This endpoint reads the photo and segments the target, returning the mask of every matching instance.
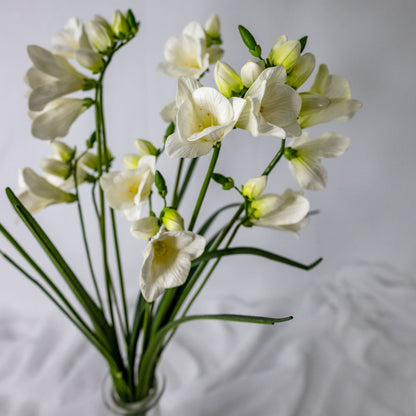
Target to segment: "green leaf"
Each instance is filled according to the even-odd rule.
[[[300,53],[302,53],[305,48],[308,38],[308,35],[307,37],[306,35],[299,39],[299,40],[301,47]]]
[[[192,266],[193,266],[211,259],[231,255],[243,254],[254,255],[264,257],[269,259],[275,261],[282,263],[305,270],[309,270],[313,268],[319,264],[323,260],[320,258],[314,262],[309,265],[302,264],[293,260],[287,258],[262,249],[251,247],[234,247],[205,253],[196,259],[192,261]]]
[[[228,314],[213,314],[211,315],[190,315],[171,322],[159,330],[151,340],[145,353],[142,358],[142,365],[140,369],[139,380],[140,378],[142,384],[139,386],[139,397],[144,396],[147,390],[150,386],[152,371],[155,365],[155,362],[164,339],[167,334],[172,330],[183,323],[195,320],[220,320],[233,322],[237,322],[272,325],[293,319],[292,316],[281,318],[274,318],[259,316]]]
[[[233,203],[224,206],[220,208],[211,215],[205,222],[198,231],[197,234],[201,235],[203,236],[212,224],[219,214],[228,209],[231,208],[235,207],[240,206],[240,203]]]

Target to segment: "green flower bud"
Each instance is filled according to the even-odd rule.
[[[297,62],[294,66],[291,72],[288,74],[286,84],[293,87],[296,89],[300,87],[309,77],[313,71],[315,67],[315,59],[314,55],[310,53],[307,53],[301,56]]]
[[[263,176],[254,178],[248,180],[244,186],[242,188],[242,192],[244,196],[251,200],[256,198],[260,195],[261,195],[265,188],[267,183],[267,177],[268,176],[264,175]]]
[[[295,65],[300,57],[301,44],[300,44],[299,40],[291,40],[285,42],[279,46],[276,50],[275,43],[274,48],[275,50],[271,57],[269,55],[269,58],[273,65],[283,65],[288,73],[292,70]]]
[[[223,175],[217,173],[213,173],[212,175],[212,179],[216,182],[220,184],[224,190],[229,190],[233,188],[234,188],[234,180],[230,177],[226,177]]]
[[[65,162],[70,162],[73,158],[75,154],[75,149],[72,148],[63,142],[56,140],[55,140],[51,142],[51,143],[54,153],[58,158]]]
[[[205,24],[205,31],[211,38],[215,39],[220,38],[220,22],[219,18],[217,14],[212,14]]]
[[[156,169],[155,176],[155,184],[159,194],[163,199],[166,197],[167,193],[167,188],[165,180],[161,173],[157,170]]]
[[[41,159],[40,164],[41,169],[46,173],[55,176],[66,179],[71,175],[72,169],[71,165],[63,161],[48,157]]]
[[[171,208],[165,208],[162,212],[162,222],[168,231],[180,231],[184,230],[184,220],[182,217],[175,209]]]
[[[253,36],[244,26],[240,25],[239,24],[238,28],[242,39],[244,43],[248,48],[249,50],[253,50],[256,48],[257,44]]]
[[[79,163],[89,168],[97,171],[99,162],[98,157],[97,155],[89,152],[87,152],[80,158]]]
[[[243,83],[241,79],[234,69],[229,65],[223,62],[218,61],[215,67],[214,74],[214,78],[217,86],[219,90],[225,97],[229,98],[233,96],[233,92],[237,94],[241,92],[244,87]]]
[[[139,29],[139,23],[137,22],[135,17],[131,9],[130,8],[127,12],[126,18],[132,34],[135,35],[136,35]]]
[[[265,68],[265,63],[262,59],[256,58],[251,58],[241,69],[241,78],[244,86],[249,88],[258,77]]]
[[[149,141],[142,139],[136,139],[134,143],[134,144],[136,148],[139,152],[141,156],[150,155],[154,155],[155,157],[158,153],[158,151],[154,145]]]
[[[114,13],[111,27],[114,34],[116,38],[121,39],[126,39],[129,37],[130,33],[130,27],[128,23],[127,19],[122,13],[120,10],[116,10]]]

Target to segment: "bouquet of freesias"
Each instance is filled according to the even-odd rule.
[[[180,35],[169,38],[164,51],[165,61],[158,66],[158,71],[177,78],[176,100],[163,108],[161,115],[168,128],[159,143],[137,138],[133,143],[137,152],[122,156],[123,170],[112,170],[114,156],[107,136],[103,107],[105,74],[116,54],[138,34],[139,25],[130,9],[126,14],[116,10],[112,23],[97,15],[85,24],[73,17],[63,29],[53,35],[51,50],[32,45],[26,49],[33,64],[24,78],[29,88],[28,101],[33,137],[50,142],[52,154],[41,160],[42,175],[27,167],[20,172],[20,189],[15,192],[8,188],[6,192],[13,208],[40,245],[76,298],[71,302],[59,285],[55,272],[44,269],[4,226],[0,224],[0,231],[17,251],[25,265],[1,250],[3,257],[39,288],[79,329],[108,363],[116,399],[122,404],[142,400],[155,390],[155,372],[163,352],[179,325],[191,320],[212,319],[264,324],[272,324],[292,319],[239,315],[189,315],[188,311],[222,258],[231,255],[253,255],[307,270],[317,265],[321,259],[306,265],[260,248],[233,246],[233,240],[240,227],[267,227],[297,235],[308,222],[311,206],[301,190],[287,189],[278,194],[265,192],[269,175],[282,158],[286,159],[297,186],[307,190],[320,190],[326,186],[327,174],[320,160],[342,155],[349,146],[349,138],[332,132],[312,139],[304,128],[329,121],[350,119],[362,105],[352,98],[348,81],[340,76],[330,75],[326,65],[320,65],[308,91],[298,91],[315,69],[315,56],[305,51],[307,36],[291,41],[284,35],[278,38],[266,58],[250,31],[242,26],[238,27],[243,42],[251,56],[239,72],[221,60],[223,53],[219,18],[214,14],[203,26],[196,22],[189,23]],[[269,164],[259,168],[257,177],[244,179],[243,185],[215,170],[222,146],[227,146],[226,136],[234,129],[243,129],[255,136],[274,136],[279,142]],[[93,283],[83,282],[32,214],[40,210],[61,203],[71,203],[79,214],[80,240]],[[116,217],[119,213],[129,223],[132,237],[148,241],[143,254],[142,268],[135,273],[138,279],[137,294],[126,293],[122,261],[117,234]],[[90,199],[99,227],[100,253],[92,252],[79,191],[80,186],[91,186]],[[67,136],[72,123],[88,109],[95,112],[95,125],[89,139],[75,146],[58,139]],[[201,173],[199,195],[189,195],[188,206],[194,205],[191,218],[183,219],[180,210],[189,182],[196,170],[199,157],[211,157],[207,173]],[[199,215],[209,186],[220,192],[228,191],[233,196],[228,205],[218,207],[209,217],[202,220]],[[176,176],[162,173],[161,161],[167,156],[178,160]],[[213,72],[217,89],[203,86],[200,82],[214,63]],[[127,298],[134,296],[135,308],[129,310]],[[83,97],[66,97],[79,90],[87,94]],[[217,221],[228,215],[225,224]],[[98,276],[98,267],[104,276]]]

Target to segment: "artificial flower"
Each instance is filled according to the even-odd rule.
[[[266,194],[259,197],[251,202],[252,216],[251,223],[256,226],[271,228],[289,232],[297,235],[297,232],[307,224],[308,220],[308,214],[310,207],[309,201],[303,196],[301,192],[296,192],[288,188],[282,195],[272,194]]]
[[[214,71],[214,78],[218,89],[224,96],[228,98],[232,97],[234,93],[240,93],[244,87],[243,83],[240,77],[232,67],[224,62],[218,61],[216,64]]]
[[[30,111],[42,111],[47,104],[56,99],[70,93],[83,89],[87,89],[92,86],[91,81],[87,77],[76,70],[64,57],[56,55],[45,49],[35,45],[29,45],[27,49],[28,54],[34,66],[30,68],[26,74],[25,81],[31,89],[28,102]]]
[[[82,22],[77,18],[75,17],[70,19],[64,27],[64,28],[57,32],[52,37],[52,51],[56,54],[76,59],[78,63],[93,72],[99,72],[103,67],[104,63],[101,55],[97,52],[93,50],[89,41]]]
[[[156,157],[150,155],[148,156],[143,156],[139,161],[136,169],[106,173],[101,177],[100,182],[101,186],[105,193],[106,199],[110,206],[115,209],[121,210],[122,214],[127,220],[134,221],[139,219],[143,206],[147,203],[154,181]]]
[[[297,122],[297,117],[301,107],[301,99],[298,93],[292,88],[286,85],[286,69],[281,65],[265,69],[258,77],[248,90],[244,96],[246,103],[236,125],[238,127],[249,131],[253,136],[264,135],[269,135],[284,138],[288,135],[293,136],[297,136],[301,134],[301,130]]]
[[[289,161],[289,167],[299,187],[311,190],[320,190],[325,188],[327,180],[327,172],[320,162],[321,158],[328,158],[337,157],[341,155],[348,149],[350,142],[349,138],[335,133],[326,133],[316,139],[311,140],[307,132],[303,132],[301,136],[294,139],[285,150],[285,156]]]
[[[263,59],[257,58],[252,58],[247,61],[247,63],[243,65],[240,72],[242,81],[245,87],[249,88],[259,76],[265,68],[265,63]]]
[[[215,89],[207,87],[203,87],[196,81],[190,78],[179,78],[178,83],[177,100],[176,102],[178,109],[176,120],[176,131],[166,139],[166,152],[169,157],[183,157],[192,158],[201,156],[207,154],[217,142],[221,141],[226,134],[233,128],[244,104],[244,100],[240,98],[234,98],[228,99]]]
[[[43,140],[53,140],[59,137],[64,137],[67,135],[72,124],[92,103],[92,101],[75,98],[59,98],[47,104],[41,112],[30,112],[29,115],[33,120],[31,130],[33,136]]]
[[[164,56],[166,61],[158,65],[158,71],[173,77],[187,76],[195,78],[199,78],[208,68],[210,63],[214,63],[221,58],[223,51],[218,45],[213,45],[207,48],[207,40],[205,32],[201,25],[196,22],[191,22],[183,30],[182,35],[170,37],[165,45]]]
[[[153,302],[167,289],[182,285],[186,280],[191,267],[191,261],[200,256],[203,252],[206,244],[205,239],[201,236],[188,231],[166,231],[162,230],[150,241],[143,254],[144,260],[140,276],[140,287],[144,298],[149,302]]]
[[[362,105],[359,101],[351,98],[351,90],[348,80],[342,77],[335,75],[328,75],[328,67],[322,63],[319,68],[313,84],[309,92],[301,93],[302,101],[302,106],[299,117],[299,125],[303,128],[336,120],[345,121],[351,118]]]
[[[154,216],[148,216],[135,221],[131,225],[130,229],[130,233],[136,238],[141,240],[145,240],[150,238],[157,234],[160,228],[158,218]]]

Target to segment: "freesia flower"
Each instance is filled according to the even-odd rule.
[[[266,186],[267,182],[267,177],[268,176],[264,175],[263,176],[250,179],[246,182],[242,189],[242,194],[251,200],[256,198],[262,194]]]
[[[42,177],[30,168],[24,168],[19,176],[20,189],[17,193],[18,198],[31,213],[34,213],[48,206],[53,204],[74,202],[76,200],[76,196],[50,183],[47,179]]]
[[[99,52],[106,53],[113,46],[115,41],[112,29],[108,21],[99,15],[95,15],[94,18],[86,23],[86,29],[89,37],[91,41],[94,46]]]
[[[300,57],[295,64],[292,69],[290,73],[288,74],[286,83],[296,89],[303,85],[312,73],[315,67],[315,56],[310,53],[306,53]]]
[[[233,128],[244,104],[244,100],[240,98],[234,98],[228,99],[215,89],[207,87],[203,87],[196,81],[190,78],[179,78],[178,83],[177,100],[176,102],[178,109],[176,120],[176,131],[166,139],[166,152],[169,157],[183,157],[192,158],[201,156],[207,154],[217,142],[221,141],[226,134]]]
[[[145,240],[150,238],[157,234],[160,228],[159,221],[157,217],[153,216],[147,216],[149,217],[142,218],[132,223],[130,229],[131,234],[136,238],[141,240]]]
[[[297,117],[301,107],[301,99],[298,93],[292,88],[286,85],[286,70],[282,65],[274,67],[268,68],[261,73],[248,90],[244,96],[246,103],[236,125],[238,127],[249,131],[253,136],[264,135],[269,135],[284,138],[288,135],[293,136],[297,136],[301,134],[301,130],[297,122]]]
[[[105,193],[106,199],[110,206],[117,210],[121,210],[122,214],[127,220],[134,221],[139,219],[143,206],[147,203],[151,190],[152,184],[154,183],[155,165],[156,160],[155,156],[143,156],[139,161],[136,169],[121,171],[111,172],[103,175],[100,180],[101,186]]]
[[[164,231],[162,230],[150,241],[143,254],[144,260],[140,276],[140,285],[141,291],[144,297],[148,302],[152,302],[167,289],[182,285],[186,280],[191,267],[191,261],[200,256],[203,252],[206,244],[205,239],[201,236],[188,231]]]
[[[245,87],[249,88],[259,76],[265,68],[265,64],[264,60],[257,58],[251,58],[243,66],[240,71],[241,75],[241,79]]]
[[[73,122],[92,104],[91,100],[72,98],[59,98],[47,104],[43,111],[37,112],[30,112],[29,115],[33,120],[31,130],[33,136],[43,140],[53,140],[59,137],[65,137],[67,134]]]
[[[334,133],[326,133],[317,139],[311,140],[307,132],[303,132],[301,136],[294,139],[291,143],[285,150],[285,156],[289,161],[289,167],[298,184],[302,188],[312,190],[321,190],[326,186],[327,178],[327,172],[320,162],[321,158],[326,158],[337,157],[341,155],[348,149],[350,142],[350,138]]]
[[[212,14],[208,20],[206,22],[204,28],[207,35],[214,39],[218,39],[220,36],[220,20],[217,14]]]
[[[210,63],[214,63],[221,58],[223,51],[218,45],[213,45],[207,48],[207,41],[205,31],[199,23],[195,22],[190,22],[184,29],[181,35],[169,38],[165,46],[164,55],[166,61],[158,65],[158,70],[167,75],[175,77],[186,76],[198,78],[208,69]]]
[[[301,192],[296,192],[288,188],[282,195],[272,194],[266,194],[259,197],[251,202],[251,208],[253,211],[253,219],[251,219],[251,223],[256,226],[271,228],[289,232],[297,235],[297,232],[307,224],[308,220],[308,214],[310,207],[309,201],[303,196]]]
[[[179,214],[177,210],[168,207],[163,210],[162,215],[162,222],[165,227],[168,231],[179,231],[184,230],[184,221],[183,217]]]
[[[351,99],[351,91],[349,83],[345,78],[334,75],[328,75],[328,67],[322,63],[319,68],[313,84],[309,92],[301,93],[302,101],[302,106],[299,118],[299,124],[304,128],[318,124],[336,120],[345,121],[351,118],[362,105],[358,100]]]
[[[31,89],[29,96],[29,111],[42,111],[47,104],[56,99],[70,93],[83,89],[87,89],[92,86],[93,80],[89,80],[86,76],[77,71],[64,57],[53,54],[45,49],[35,45],[30,45],[27,49],[30,58],[34,66],[30,68],[26,74],[25,81]]]
[[[76,59],[78,63],[93,72],[99,72],[103,67],[104,62],[100,54],[93,50],[89,41],[82,22],[77,17],[72,17],[63,28],[52,36],[52,51],[57,54],[67,57]]]
[[[226,63],[221,61],[218,61],[215,66],[214,73],[214,78],[218,89],[225,97],[229,98],[233,96],[233,93],[240,93],[244,86],[240,77],[232,67]]]
[[[274,44],[269,54],[269,59],[272,64],[276,66],[283,65],[288,73],[292,70],[295,65],[300,57],[301,45],[299,40],[288,40],[287,35],[281,35]]]

